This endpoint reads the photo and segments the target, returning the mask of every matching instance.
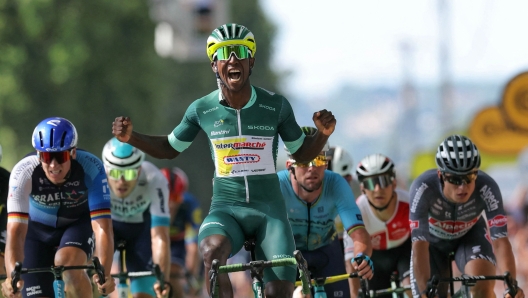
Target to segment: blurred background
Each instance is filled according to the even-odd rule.
[[[468,135],[483,153],[483,168],[498,181],[506,202],[524,202],[528,180],[528,153],[521,154],[528,145],[528,51],[525,13],[528,9],[528,2],[512,0],[496,1],[486,0],[464,1],[442,0],[359,1],[343,0],[316,1],[296,0],[144,0],[111,1],[107,0],[75,1],[67,0],[0,0],[0,143],[3,147],[2,166],[10,170],[19,159],[32,150],[30,137],[36,124],[48,116],[63,116],[75,124],[80,135],[79,146],[100,156],[105,142],[112,137],[111,124],[114,118],[121,115],[131,116],[137,131],[150,134],[167,135],[179,123],[188,104],[218,87],[205,52],[205,42],[212,29],[228,21],[245,25],[255,34],[258,47],[251,83],[282,94],[291,100],[299,125],[312,125],[312,113],[321,109],[332,110],[339,124],[329,143],[345,147],[356,163],[366,155],[379,152],[392,157],[397,165],[399,178],[404,186],[424,170],[434,167],[434,153],[442,139],[453,132]],[[161,167],[178,166],[188,173],[191,191],[200,198],[204,211],[209,209],[213,168],[207,139],[202,132],[190,148],[174,161],[149,160]],[[285,155],[280,144],[277,168],[284,169]]]

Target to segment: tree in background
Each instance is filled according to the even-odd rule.
[[[184,63],[158,57],[153,48],[155,23],[149,18],[148,0],[110,1],[106,0],[74,1],[70,0],[0,0],[0,142],[4,149],[3,167],[10,168],[27,153],[32,151],[30,136],[35,125],[45,117],[58,116],[67,118],[75,124],[80,136],[79,147],[94,152],[101,152],[104,144],[111,136],[111,123],[116,116],[127,115],[132,117],[136,128],[140,131],[152,133],[167,134],[179,123],[188,105],[194,100],[217,88],[215,79],[206,58],[204,38],[204,62]],[[252,83],[277,92],[278,74],[273,73],[269,64],[275,28],[266,18],[257,0],[231,0],[231,22],[243,24],[253,30],[258,42],[257,65],[252,76]],[[164,166],[178,165],[186,170],[191,182],[191,190],[202,199],[211,197],[211,179],[198,179],[213,176],[213,165],[209,158],[209,145],[205,135],[200,135],[189,150],[177,162],[153,160],[157,165]],[[208,200],[201,206],[208,207]]]

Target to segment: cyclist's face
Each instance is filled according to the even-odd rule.
[[[109,178],[108,180],[108,184],[111,190],[117,197],[122,198],[126,198],[134,189],[137,183],[139,177],[139,173],[138,178],[128,181],[122,176],[117,180]],[[141,168],[140,167],[139,172],[140,173],[141,172]],[[108,175],[108,169],[107,171],[107,177]]]
[[[389,203],[397,183],[395,178],[391,183],[384,187],[381,187],[379,183],[375,183],[374,189],[369,189],[365,187],[363,183],[359,184],[362,190],[371,204],[378,208],[383,208]],[[379,176],[384,176],[382,175],[373,176],[368,178],[375,178]]]
[[[216,68],[221,79],[225,83],[226,87],[231,91],[240,91],[249,81],[250,70],[254,64],[254,58],[248,58],[240,60],[234,55],[231,55],[228,60],[217,60],[212,62],[213,72]]]
[[[304,189],[308,190],[313,191],[317,190],[321,188],[324,177],[324,172],[327,167],[326,165],[321,165],[323,166],[294,167],[295,174],[295,178],[292,178],[292,183],[295,179]],[[288,169],[292,163],[288,161],[287,165]]]
[[[438,175],[439,179],[443,179],[444,183],[443,192],[444,196],[450,201],[454,203],[464,203],[468,201],[471,195],[475,189],[475,182],[474,180],[467,183],[465,182],[460,185],[456,185],[451,183],[446,179],[443,178],[441,173],[442,172],[438,171]],[[444,175],[449,175],[448,173]]]
[[[66,178],[71,168],[71,159],[74,159],[76,156],[76,149],[71,149],[71,158],[66,161],[62,163],[58,163],[55,158],[51,160],[48,164],[41,159],[42,167],[47,178],[54,184],[61,184],[65,182]]]

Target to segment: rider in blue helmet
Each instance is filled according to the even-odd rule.
[[[16,262],[23,262],[24,268],[38,268],[56,265],[71,266],[85,265],[95,251],[105,269],[106,281],[99,281],[97,275],[91,277],[98,285],[99,293],[103,295],[111,293],[115,287],[114,279],[110,277],[113,251],[113,231],[110,213],[110,199],[105,172],[102,161],[89,152],[77,149],[78,135],[74,125],[67,119],[59,117],[53,117],[42,120],[34,129],[32,143],[37,152],[27,155],[15,165],[9,183],[9,198],[7,206],[8,222],[5,255],[5,264],[6,272],[12,272]],[[24,274],[17,287],[22,290],[14,294],[10,277],[2,284],[2,291],[5,297],[54,297],[53,275],[48,273]],[[85,297],[87,293],[92,293],[92,287],[86,272],[82,270],[68,270],[63,273],[67,293],[75,297]]]

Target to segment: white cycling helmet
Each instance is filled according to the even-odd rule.
[[[349,154],[344,148],[340,146],[331,147],[328,154],[330,160],[328,165],[328,169],[342,176],[346,176],[352,173],[353,167],[353,160]]]
[[[129,144],[121,142],[115,138],[113,138],[107,142],[104,147],[102,157],[105,167],[110,168],[117,168],[126,169],[137,168],[141,165],[145,158],[145,153]]]
[[[384,155],[380,154],[371,154],[362,159],[359,163],[356,169],[356,173],[360,182],[365,178],[371,176],[385,174],[389,174],[395,176],[394,164],[392,160]]]
[[[480,155],[478,149],[470,139],[461,135],[452,135],[448,137],[439,145],[436,156],[436,163],[439,170],[446,173],[450,173],[456,175],[466,175],[479,168],[481,163]]]

